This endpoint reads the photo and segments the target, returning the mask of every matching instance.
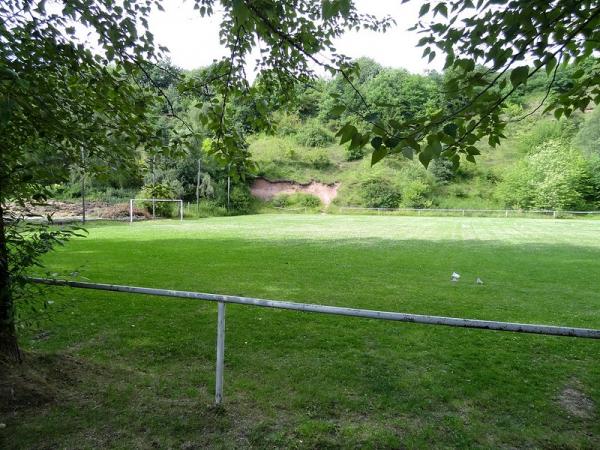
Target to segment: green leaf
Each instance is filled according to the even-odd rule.
[[[510,77],[511,84],[515,87],[519,86],[519,85],[524,83],[527,79],[529,74],[529,66],[521,66],[512,70]]]
[[[412,160],[414,156],[414,152],[412,148],[410,147],[404,147],[402,150],[402,155],[408,159]]]
[[[375,150],[372,154],[371,162],[371,166],[375,165],[378,162],[386,156],[389,150],[385,147],[381,146],[381,147]]]
[[[343,105],[335,105],[330,111],[330,115],[334,116],[338,116],[342,114],[346,109],[347,108]]]
[[[375,150],[379,150],[383,143],[383,139],[381,137],[377,136],[371,140],[371,144]]]
[[[433,156],[429,150],[428,152],[426,147],[420,154],[419,152],[419,160],[425,168],[428,168],[428,166],[433,157]]]
[[[421,7],[419,11],[419,17],[421,17],[425,15],[429,12],[430,8],[430,3],[424,3]]]

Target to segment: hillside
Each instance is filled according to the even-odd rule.
[[[534,93],[523,100],[522,104],[510,111],[515,119],[507,128],[505,133],[507,137],[500,146],[493,148],[484,143],[479,145],[481,153],[475,164],[463,160],[460,167],[456,172],[443,162],[434,161],[427,170],[417,161],[412,161],[400,156],[389,156],[374,166],[370,163],[371,154],[367,151],[362,158],[349,161],[347,148],[332,141],[321,146],[302,145],[300,138],[307,123],[301,122],[274,135],[255,134],[250,140],[250,149],[253,159],[259,167],[258,176],[271,181],[292,181],[302,185],[313,182],[339,186],[333,204],[341,206],[469,208],[516,208],[521,206],[510,202],[501,191],[506,190],[505,180],[529,158],[548,142],[559,141],[582,155],[581,137],[588,129],[596,127],[590,120],[595,114],[577,112],[568,119],[559,120],[534,110],[541,98],[539,94]],[[597,207],[598,197],[589,202],[582,202],[568,206],[589,209]],[[331,141],[335,127],[326,130]],[[596,157],[585,154],[586,159],[595,162]],[[277,185],[272,188],[272,196],[277,193]]]

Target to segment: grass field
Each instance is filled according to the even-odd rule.
[[[600,448],[600,345],[598,341],[396,323],[229,305],[227,309],[225,408],[213,408],[216,304],[191,301],[50,287],[46,295],[52,302],[48,318],[22,338],[30,359],[20,370],[20,379],[30,390],[21,395],[30,407],[3,414],[0,436],[9,448],[413,448],[448,447],[507,448]],[[208,292],[395,311],[485,319],[600,328],[600,221],[300,215],[258,215],[183,222],[169,221],[92,225],[88,239],[77,239],[47,258],[47,269],[63,277],[74,271],[91,281]],[[449,282],[453,270],[461,274],[460,283]],[[485,285],[474,284],[479,276]]]

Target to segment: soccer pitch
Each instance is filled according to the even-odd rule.
[[[50,373],[59,366],[66,367],[68,383],[51,401],[7,418],[8,442],[14,448],[41,447],[190,448],[275,447],[282,448],[515,447],[600,447],[600,345],[598,341],[387,322],[228,305],[227,323],[224,409],[213,409],[216,304],[202,302],[50,287],[46,294],[52,302],[48,319],[41,319],[40,330],[31,331],[22,341],[33,357],[46,362]],[[72,241],[46,259],[47,269],[61,277],[75,271],[94,282],[238,295],[341,306],[480,319],[600,328],[600,221],[577,220],[301,215],[258,215],[181,222],[166,221],[91,225],[89,237]],[[450,282],[452,272],[460,273],[459,282]]]

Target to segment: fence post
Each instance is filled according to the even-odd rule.
[[[223,398],[223,383],[224,361],[225,328],[225,302],[218,302],[218,312],[217,335],[216,367],[216,378],[215,401],[215,405],[221,405]]]
[[[553,218],[556,219],[557,213],[556,215],[556,210],[554,210],[553,213]]]
[[[133,201],[131,198],[130,201],[129,209],[130,215],[130,223],[133,223]]]

